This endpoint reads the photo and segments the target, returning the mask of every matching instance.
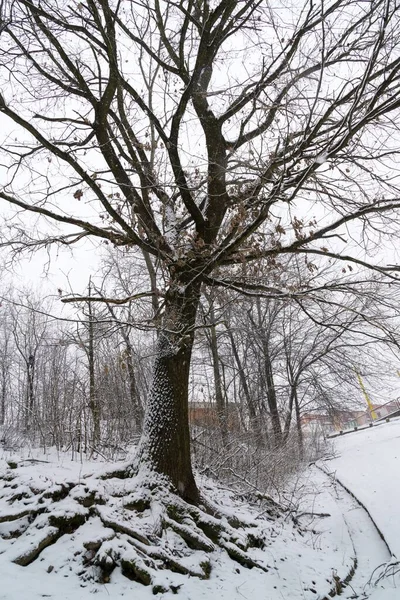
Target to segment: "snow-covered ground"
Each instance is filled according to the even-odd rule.
[[[400,559],[400,417],[390,421],[335,438],[334,444],[335,458],[321,466],[350,490],[366,509],[382,535],[387,549],[392,556],[391,562],[395,566],[386,568],[387,577],[377,580],[385,569],[379,569],[379,560],[375,565],[376,570],[371,576],[371,582],[377,584],[367,588],[368,596],[372,600],[400,600],[400,564],[397,564]],[[372,556],[377,546],[371,539],[368,532],[372,531],[370,527],[362,534],[360,547],[365,554]]]
[[[267,573],[257,568],[248,569],[231,560],[223,549],[216,550],[210,557],[212,567],[210,579],[204,580],[168,571],[160,571],[159,582],[171,590],[157,595],[159,599],[203,600],[218,596],[219,600],[325,600],[336,585],[344,598],[370,598],[374,600],[400,600],[400,588],[396,589],[396,578],[384,579],[376,588],[371,577],[375,569],[391,559],[388,549],[367,513],[335,479],[342,481],[366,507],[387,541],[392,552],[400,557],[400,521],[399,514],[400,486],[399,463],[400,441],[400,418],[376,428],[347,435],[335,440],[335,458],[311,467],[294,482],[290,495],[292,509],[271,520],[262,507],[250,506],[227,490],[206,479],[200,481],[203,491],[214,501],[243,519],[257,520],[266,531],[268,543],[264,549],[252,549],[253,557],[267,568]],[[65,482],[84,482],[90,486],[103,485],[95,476],[104,470],[104,463],[72,461],[68,455],[31,453],[26,456],[0,451],[0,600],[36,600],[50,598],[57,600],[89,600],[95,594],[98,599],[136,598],[142,600],[154,598],[151,586],[143,586],[124,577],[116,567],[108,583],[102,584],[80,578],[82,564],[78,550],[87,540],[94,539],[99,532],[99,518],[91,517],[74,533],[64,535],[40,554],[39,558],[24,568],[12,562],[22,549],[28,548],[38,531],[28,529],[19,537],[12,537],[12,522],[2,522],[2,515],[10,514],[9,491],[1,477],[10,471],[6,461],[15,460],[20,465],[11,471],[17,475],[17,492],[23,490],[25,485],[38,489]],[[350,574],[349,586],[340,589],[341,583]],[[160,544],[166,548],[170,541],[167,534]],[[22,498],[19,502],[30,502]],[[47,461],[34,462],[30,459]]]
[[[400,559],[400,418],[396,418],[387,423],[341,436],[335,439],[336,458],[327,464],[329,470],[336,473],[338,479],[352,491],[368,510],[379,528],[382,532],[392,552]]]

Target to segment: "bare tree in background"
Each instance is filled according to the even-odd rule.
[[[37,384],[37,377],[36,373],[37,369],[41,346],[47,345],[47,338],[48,320],[46,316],[37,313],[38,303],[37,299],[26,300],[31,305],[25,309],[14,307],[12,314],[12,331],[13,341],[22,362],[24,375],[24,393],[25,397],[22,410],[25,433],[28,432],[34,426],[38,419],[38,404],[36,396]]]
[[[4,425],[6,420],[6,414],[9,402],[10,390],[10,371],[12,363],[11,338],[11,330],[4,318],[4,310],[3,312],[3,320],[0,332],[0,412],[0,426]]]
[[[67,3],[61,0],[15,0],[2,4],[1,26],[0,109],[3,125],[2,162],[8,167],[0,193],[4,207],[14,208],[17,229],[2,241],[18,247],[54,243],[71,244],[89,236],[128,248],[137,247],[158,263],[162,301],[157,353],[138,462],[166,476],[183,498],[197,504],[200,495],[191,468],[188,417],[188,378],[201,286],[223,286],[249,293],[255,290],[274,297],[305,296],[310,290],[296,287],[290,279],[272,277],[282,255],[304,254],[314,270],[313,256],[323,262],[337,257],[354,270],[353,285],[363,280],[369,267],[395,278],[396,267],[367,257],[374,240],[387,243],[397,235],[399,208],[396,159],[400,97],[399,10],[398,1],[376,0],[369,2],[338,0],[269,5],[260,1],[140,1],[133,3],[105,0]],[[18,217],[23,210],[32,218]]]

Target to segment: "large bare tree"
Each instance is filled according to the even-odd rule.
[[[367,258],[370,247],[397,234],[400,203],[397,186],[398,112],[400,103],[399,2],[391,0],[328,0],[268,3],[255,0],[194,0],[172,2],[168,0],[85,0],[79,3],[62,0],[7,0],[1,3],[0,111],[2,126],[2,184],[0,195],[8,219],[14,214],[16,229],[8,229],[3,242],[23,246],[75,243],[88,235],[128,249],[138,247],[162,275],[158,289],[149,289],[160,298],[158,350],[137,463],[166,476],[183,498],[197,504],[200,495],[192,473],[188,421],[188,377],[201,287],[218,285],[277,297],[308,293],[283,275],[274,278],[281,254],[304,253],[310,270],[316,268],[314,256],[322,262],[337,258],[354,269],[354,282],[370,267],[395,278],[396,266]]]

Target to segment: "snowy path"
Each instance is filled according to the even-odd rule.
[[[347,492],[335,478],[334,474],[327,471],[328,475],[324,475],[320,472],[323,478],[329,477],[330,483],[330,494],[340,508],[351,539],[356,560],[354,573],[348,584],[341,593],[341,598],[373,598],[377,600],[381,596],[375,595],[376,591],[370,584],[371,576],[375,569],[380,565],[391,560],[391,554],[386,544],[382,539],[376,527],[368,513],[351,494]],[[387,590],[398,594],[392,598],[399,598],[399,592],[395,590]]]
[[[400,600],[400,578],[386,578],[375,587],[368,584],[375,569],[391,560],[392,556],[400,558],[400,518],[399,514],[400,498],[400,419],[393,419],[390,423],[337,438],[334,445],[336,454],[334,459],[321,465],[330,475],[333,485],[353,542],[357,559],[357,569],[349,587],[342,593],[345,598],[359,597],[374,600]],[[350,491],[362,506],[339,484],[341,483]],[[351,585],[359,596],[351,593]],[[372,576],[375,582],[378,571]],[[385,542],[381,539],[378,531],[383,535]]]
[[[373,428],[356,432],[335,439],[334,449],[337,455],[329,464],[329,470],[335,472],[338,478],[359,498],[369,511],[377,525],[384,535],[393,553],[400,559],[400,518],[399,514],[400,498],[400,417],[391,421]]]

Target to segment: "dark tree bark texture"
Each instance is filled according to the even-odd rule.
[[[143,435],[139,451],[139,456],[145,469],[149,467],[169,478],[182,497],[193,504],[198,501],[199,495],[191,467],[190,438],[188,415],[188,395],[190,366],[194,337],[194,330],[199,297],[199,285],[185,285],[178,281],[175,285],[172,285],[166,296],[163,327],[159,332],[154,369],[153,380],[146,411]]]

